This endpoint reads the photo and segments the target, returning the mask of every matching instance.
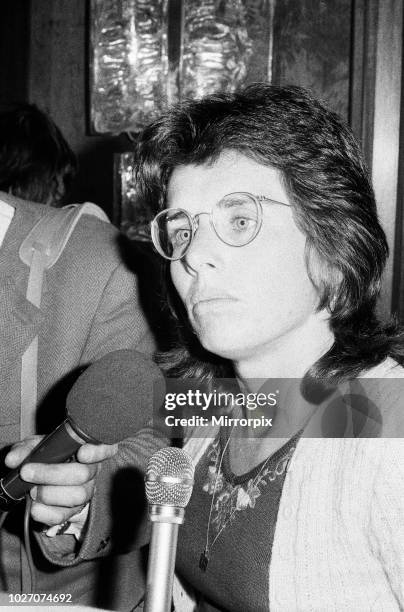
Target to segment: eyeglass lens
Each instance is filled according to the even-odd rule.
[[[254,197],[243,193],[233,193],[222,198],[213,208],[211,214],[212,224],[218,237],[227,244],[234,246],[242,246],[248,244],[255,236],[259,229],[260,218],[259,205]],[[170,259],[179,259],[184,255],[192,240],[193,235],[192,216],[181,209],[168,209],[157,216],[153,231],[153,238],[156,248],[166,257]],[[195,218],[200,217],[196,214]]]

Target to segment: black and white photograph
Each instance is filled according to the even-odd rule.
[[[3,0],[0,13],[0,608],[135,612],[399,612],[404,610],[404,12],[403,0]]]

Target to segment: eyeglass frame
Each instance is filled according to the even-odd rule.
[[[150,223],[151,238],[155,249],[163,258],[169,261],[180,261],[186,254],[194,239],[195,234],[199,227],[199,222],[196,221],[199,216],[204,215],[209,215],[210,225],[221,242],[229,246],[237,248],[241,248],[251,243],[257,236],[261,230],[263,219],[263,213],[262,204],[264,201],[288,207],[291,207],[292,205],[272,199],[264,195],[258,195],[247,192],[232,192],[224,195],[216,204],[214,204],[209,212],[201,212],[193,215],[184,209],[177,207],[170,209],[166,208],[158,213]],[[213,221],[213,214],[214,208],[220,201],[229,196],[244,195],[251,197],[256,202],[259,215],[259,222],[256,230],[252,237],[244,244],[240,245],[235,245],[225,241],[218,233]],[[174,210],[183,212],[190,222],[191,236],[190,240],[184,251],[180,257],[169,257],[163,253],[159,246],[154,239],[154,229],[157,225],[157,219],[169,210]]]

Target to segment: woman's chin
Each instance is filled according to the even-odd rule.
[[[231,360],[238,360],[240,357],[243,350],[241,343],[237,342],[237,339],[234,334],[226,334],[223,329],[214,331],[209,329],[209,332],[204,333],[201,331],[197,333],[201,344],[208,351],[223,358]]]

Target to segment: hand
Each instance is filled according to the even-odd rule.
[[[33,501],[31,509],[31,515],[34,520],[50,526],[63,523],[82,510],[85,505],[90,501],[94,493],[97,472],[102,462],[116,454],[119,445],[101,445],[85,444],[77,451],[75,462],[54,464],[28,463],[21,467],[20,475],[23,480],[36,485],[31,489],[30,494]],[[6,465],[11,468],[17,467],[41,440],[43,436],[34,436],[15,444],[5,458]]]

